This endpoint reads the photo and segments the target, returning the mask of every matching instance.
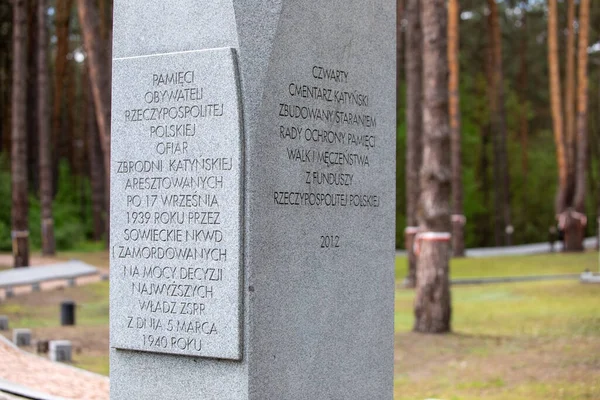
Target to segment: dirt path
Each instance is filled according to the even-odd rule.
[[[14,347],[4,339],[0,337],[0,376],[6,380],[38,391],[67,399],[90,400],[109,400],[109,382],[108,378],[44,359],[22,351]]]

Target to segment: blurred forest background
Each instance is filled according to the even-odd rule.
[[[109,146],[110,86],[111,0],[3,0],[0,4],[0,251],[10,251],[14,241],[27,235],[32,249],[42,249],[42,232],[53,231],[55,246],[61,250],[75,248],[102,248],[107,235],[106,150]],[[548,241],[550,228],[557,226],[557,193],[559,174],[550,82],[561,83],[560,110],[568,154],[569,140],[576,141],[578,61],[579,2],[574,0],[559,1],[555,12],[549,13],[548,2],[535,0],[523,1],[464,0],[459,2],[457,27],[449,26],[460,37],[459,66],[460,130],[466,247],[495,246]],[[600,1],[592,1],[589,10],[589,30],[587,52],[588,95],[585,215],[590,222],[585,227],[587,236],[595,234],[600,204]],[[404,247],[404,229],[408,225],[405,176],[407,170],[406,117],[408,88],[407,67],[412,62],[407,33],[410,26],[410,0],[398,1],[398,61],[397,248]],[[15,225],[11,221],[11,180],[15,173],[22,175],[20,182],[29,203],[23,207],[29,218]],[[549,69],[549,15],[556,17],[558,70]],[[24,134],[16,137],[18,160],[10,153],[15,140],[13,116],[25,114],[25,123],[16,127]],[[25,108],[13,109],[20,95]],[[18,74],[13,75],[13,65],[17,65]],[[47,101],[46,112],[40,100]]]
[[[548,2],[535,0],[525,1],[508,1],[464,0],[457,1],[459,9],[458,33],[460,38],[459,57],[460,129],[462,153],[462,172],[465,224],[465,243],[467,247],[501,246],[506,243],[502,235],[507,227],[497,223],[505,205],[509,207],[512,229],[511,244],[519,244],[548,241],[549,229],[557,226],[556,196],[558,185],[558,168],[552,116],[548,54]],[[596,235],[596,220],[600,203],[600,1],[591,1],[588,55],[589,101],[587,120],[588,141],[586,214],[589,222],[586,226],[586,236]],[[406,69],[408,52],[403,48],[398,52],[399,65],[397,176],[397,247],[403,247],[406,222],[406,186],[404,177],[407,172],[406,120],[407,94]],[[498,134],[491,110],[492,98],[497,96],[493,82],[498,66],[493,60],[493,52],[501,49],[502,87],[504,96],[508,191],[506,204],[495,204],[495,196],[503,186],[494,175],[494,163],[497,156],[494,142]],[[579,5],[579,1],[565,0],[557,3],[558,51],[563,104],[567,107],[565,91],[569,75],[576,80],[576,71],[571,69],[567,75],[567,47],[571,32],[568,28],[568,7]],[[409,17],[407,7],[411,0],[406,1],[399,17],[401,32],[401,45],[407,46],[406,33]],[[500,27],[501,45],[497,46],[493,41],[495,23]],[[578,29],[578,19],[576,15],[571,23],[576,34]],[[490,4],[496,4],[497,14],[491,13]],[[574,63],[579,58],[576,54],[571,56]],[[571,96],[571,103],[574,108],[576,100]]]

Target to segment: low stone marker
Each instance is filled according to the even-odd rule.
[[[40,292],[41,290],[41,286],[39,282],[35,282],[37,283],[33,283],[31,287],[32,288],[32,292]]]
[[[595,274],[590,271],[586,271],[581,274],[580,276],[580,280],[582,283],[595,284],[600,284],[600,274]]]
[[[76,322],[76,318],[75,314],[76,310],[76,306],[75,302],[71,301],[63,301],[60,305],[60,316],[61,326],[73,326]]]
[[[54,340],[49,342],[49,357],[51,361],[58,362],[72,362],[72,345],[70,341],[66,340]]]
[[[36,350],[38,354],[47,354],[49,350],[49,341],[47,340],[37,340],[36,343]]]
[[[9,320],[7,316],[2,315],[1,317],[0,315],[0,331],[7,331],[9,328]]]
[[[25,346],[30,346],[31,344],[32,333],[30,329],[18,328],[20,329],[14,329],[13,332],[13,342],[16,346],[20,347]]]
[[[111,399],[174,399],[273,400],[306,399],[389,400],[393,399],[396,109],[396,1],[386,0],[203,0],[115,0],[114,27],[111,154],[110,291]]]

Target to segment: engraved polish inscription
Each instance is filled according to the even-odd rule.
[[[337,67],[318,65],[304,65],[298,79],[287,82],[276,109],[277,124],[272,131],[285,152],[283,159],[291,165],[300,166],[302,172],[297,182],[290,182],[288,187],[277,188],[270,194],[272,203],[278,207],[315,208],[331,211],[345,209],[360,210],[362,214],[377,210],[381,207],[382,197],[378,190],[369,187],[372,166],[382,163],[377,158],[380,142],[374,95],[357,89],[358,81],[350,71]],[[314,243],[316,248],[323,250],[335,250],[343,247],[345,242],[342,232],[318,231]]]
[[[111,321],[111,344],[114,348],[229,359],[241,359],[241,286],[242,138],[238,79],[232,48],[114,60],[113,145],[111,167]]]

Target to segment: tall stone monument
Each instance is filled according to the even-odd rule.
[[[392,399],[393,384],[395,164],[396,123],[395,118],[395,0],[115,0],[114,17],[111,201],[111,399],[183,399],[253,400]]]

